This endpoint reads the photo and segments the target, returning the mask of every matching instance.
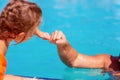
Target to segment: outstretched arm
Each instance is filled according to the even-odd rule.
[[[50,39],[50,35],[48,33],[40,31],[37,27],[34,34],[41,38],[45,40],[49,40]]]
[[[51,42],[57,45],[58,50],[60,57],[63,62],[69,66],[74,67],[90,68],[105,68],[109,66],[106,66],[110,64],[106,64],[106,60],[107,61],[109,62],[110,60],[110,55],[104,54],[102,54],[94,56],[89,56],[79,53],[74,49],[72,48],[66,39],[65,35],[60,31],[56,31],[51,35],[50,40]]]

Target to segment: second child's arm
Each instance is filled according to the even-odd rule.
[[[51,35],[50,40],[51,42],[57,45],[58,50],[60,57],[63,62],[69,66],[73,67],[88,68],[108,68],[110,64],[111,60],[110,62],[110,55],[105,54],[101,54],[93,56],[89,56],[79,53],[73,48],[71,46],[66,39],[65,35],[60,31],[56,31]],[[107,64],[106,62],[107,60]]]

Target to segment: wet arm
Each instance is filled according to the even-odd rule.
[[[62,61],[69,66],[74,67],[90,68],[105,68],[109,66],[110,64],[110,59],[109,55],[103,54],[98,55],[94,56],[89,56],[79,53],[73,48],[71,46],[68,42],[65,36],[62,31],[56,31],[52,33],[50,39],[51,42],[57,45],[58,51],[59,54]]]
[[[105,60],[110,58],[108,58],[109,56],[110,55],[103,54],[92,56],[90,56],[78,53],[76,50],[71,47],[69,43],[65,43],[67,44],[61,46],[59,45],[57,46],[60,57],[63,62],[69,66],[73,67],[86,68],[105,68],[106,64],[105,66]]]
[[[66,44],[61,46],[59,45],[57,46],[60,57],[63,62],[69,66],[73,66],[73,62],[74,62],[78,55],[78,53],[68,44],[70,43],[66,43]]]

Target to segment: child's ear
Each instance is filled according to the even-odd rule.
[[[15,41],[18,43],[22,41],[25,36],[25,34],[26,33],[22,32],[20,33],[16,36]]]

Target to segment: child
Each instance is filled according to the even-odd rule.
[[[31,38],[34,34],[44,39],[50,40],[49,39],[50,37],[48,33],[43,32],[38,29],[38,27],[41,22],[42,11],[41,10],[35,3],[29,2],[25,0],[12,0],[12,2],[11,0],[3,10],[0,16],[0,80],[18,80],[23,78],[21,77],[13,76],[7,75],[7,76],[5,75],[7,64],[7,62],[5,56],[8,48],[11,41],[14,40],[17,42],[15,43],[20,43],[25,41]]]

